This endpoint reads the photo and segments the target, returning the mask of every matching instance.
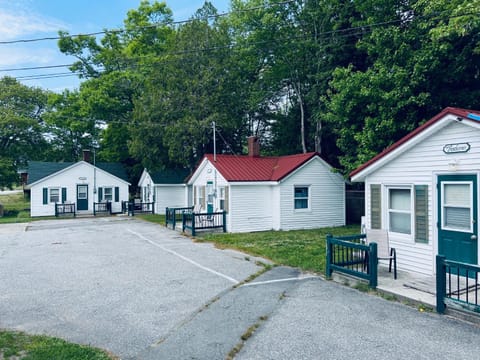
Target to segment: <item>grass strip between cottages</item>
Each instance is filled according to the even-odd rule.
[[[270,231],[247,233],[222,233],[206,234],[196,238],[199,241],[205,241],[214,242],[218,248],[229,248],[238,250],[256,256],[267,258],[277,264],[285,265],[299,268],[305,271],[309,271],[325,274],[326,246],[326,235],[331,234],[335,236],[350,235],[359,233],[360,229],[360,225],[348,225],[350,226],[322,228],[309,230]]]
[[[326,238],[327,234],[331,234],[335,236],[340,236],[358,234],[360,231],[360,224],[337,227],[332,227],[304,230],[276,231],[268,231],[245,233],[203,233],[194,237],[197,242],[213,242],[219,248],[228,248],[238,250],[254,256],[266,258],[279,265],[285,265],[299,268],[305,271],[309,271],[325,274],[326,248]],[[142,215],[137,217],[158,224],[165,225],[165,215]]]

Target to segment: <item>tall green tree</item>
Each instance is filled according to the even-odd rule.
[[[47,92],[40,89],[26,86],[19,83],[16,79],[9,77],[4,77],[0,79],[0,161],[2,164],[2,171],[0,181],[0,187],[10,186],[13,179],[16,179],[16,169],[26,166],[28,160],[39,160],[43,159],[45,150],[47,145],[44,136],[44,124],[43,117],[47,103]]]
[[[130,167],[132,177],[138,176],[138,170],[136,166],[140,161],[131,156],[127,145],[131,140],[131,130],[135,128],[133,121],[133,113],[135,100],[143,92],[145,75],[155,63],[155,59],[167,49],[173,33],[171,10],[162,2],[142,0],[138,8],[128,12],[124,21],[124,29],[107,31],[100,40],[93,36],[70,37],[68,33],[62,32],[59,47],[63,53],[76,57],[78,61],[70,68],[88,80],[81,84],[79,97],[82,103],[82,111],[97,122],[105,125],[100,137],[100,149],[98,154],[100,159],[110,161],[120,161]]]
[[[176,166],[193,167],[205,152],[213,152],[213,122],[222,134],[217,145],[217,152],[228,151],[241,152],[242,141],[246,134],[246,128],[242,121],[241,107],[242,100],[240,82],[237,77],[230,49],[230,38],[229,29],[224,22],[216,19],[217,10],[207,1],[197,12],[191,20],[177,28],[171,49],[163,56],[159,58],[149,75],[146,88],[135,107],[135,118],[137,122],[134,129],[130,149],[135,156],[142,159],[144,165],[150,169],[168,166]]]
[[[352,65],[336,68],[328,96],[324,99],[328,105],[327,119],[334,130],[338,146],[341,150],[340,161],[346,174],[447,106],[480,108],[480,82],[478,78],[480,71],[478,0],[471,4],[462,0],[446,1],[442,0],[401,2],[386,0],[381,2],[375,1],[364,1],[357,5],[363,20],[358,24],[369,30],[357,45],[368,53],[368,67],[364,69]]]
[[[305,1],[285,2],[251,0],[246,2],[235,1],[231,4],[236,13],[232,14],[233,32],[237,35],[236,43],[241,44],[255,61],[259,65],[255,82],[259,90],[251,111],[258,116],[263,116],[272,133],[268,135],[272,152],[282,154],[296,152],[316,151],[326,155],[334,164],[337,153],[335,142],[331,141],[331,131],[322,117],[326,107],[321,100],[326,93],[334,69],[339,66],[344,66],[350,63],[363,64],[365,56],[364,52],[354,46],[360,36],[353,32],[344,33],[359,16],[353,2],[335,1]],[[260,111],[264,105],[269,111]]]
[[[82,150],[94,148],[99,141],[100,131],[100,125],[91,116],[82,100],[78,91],[70,91],[66,90],[60,94],[50,94],[48,102],[49,106],[49,110],[45,115],[46,130],[48,134],[47,140],[50,145],[46,157],[51,161],[69,161],[73,162],[77,161],[81,158]]]

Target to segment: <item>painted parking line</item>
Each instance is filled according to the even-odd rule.
[[[199,268],[211,273],[219,276],[235,284],[239,284],[239,281],[233,278],[209,268],[202,265],[189,258],[184,256],[157,243],[134,231],[128,228],[127,231],[147,242],[181,259]]]
[[[313,276],[308,276],[289,278],[271,280],[247,283],[242,285],[243,287],[252,286],[263,285],[267,284],[283,282],[296,281],[300,281],[309,279],[320,278],[319,276],[315,276],[311,275]]]

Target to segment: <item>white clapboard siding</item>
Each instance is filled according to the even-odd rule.
[[[274,191],[271,185],[238,185],[232,184],[230,188],[230,210],[228,227],[228,231],[233,232],[246,232],[270,230],[274,229],[273,225],[275,216],[273,211],[278,211],[278,207],[274,210],[272,201]]]
[[[31,217],[44,216],[55,216],[55,205],[51,204],[43,205],[43,188],[66,188],[67,194],[66,202],[77,203],[77,185],[88,185],[88,191],[89,209],[84,213],[93,213],[93,202],[98,202],[98,193],[94,192],[94,188],[105,187],[119,188],[119,202],[112,201],[112,212],[121,212],[121,203],[128,200],[129,192],[129,187],[128,183],[102,170],[82,161],[75,164],[55,174],[37,182],[31,186]]]
[[[424,185],[428,185],[428,206],[429,240],[428,244],[415,243],[412,235],[408,236],[390,233],[391,246],[397,248],[397,257],[398,269],[412,271],[430,275],[434,273],[434,258],[437,240],[434,238],[436,217],[436,178],[438,174],[455,173],[477,173],[480,169],[480,130],[459,122],[452,122],[407,151],[386,164],[368,176],[365,183],[365,194],[366,198],[365,207],[367,224],[370,228],[370,184],[382,184],[382,227],[387,229],[386,218],[386,196],[385,187],[393,185],[405,186]],[[471,147],[467,153],[445,154],[442,148],[447,144],[454,143],[469,143]],[[455,172],[451,169],[453,161],[457,164]]]
[[[179,208],[187,206],[186,192],[186,185],[182,184],[176,185],[155,185],[155,212],[158,214],[164,214],[166,207],[173,208]]]
[[[339,174],[335,173],[318,158],[314,158],[290,176],[280,183],[280,227],[282,230],[299,229],[306,229],[333,226],[341,226],[345,225],[345,193],[344,180]],[[294,210],[294,185],[301,185],[309,186],[310,196],[311,201],[309,210]]]

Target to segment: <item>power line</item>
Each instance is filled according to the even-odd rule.
[[[30,70],[47,69],[65,67],[69,67],[73,65],[74,64],[62,64],[60,65],[52,65],[44,66],[28,67],[14,68],[0,69],[0,72],[6,72],[19,71]]]
[[[173,26],[193,22],[199,20],[194,18],[186,20],[175,21],[164,23],[157,23],[149,25],[135,27],[129,30],[125,29],[116,29],[104,30],[95,32],[62,36],[58,36],[35,38],[20,39],[16,40],[4,41],[0,41],[0,45],[5,45],[23,43],[28,43],[44,41],[55,40],[59,40],[63,38],[73,38],[83,36],[94,36],[106,34],[114,34],[121,33],[132,30],[136,30],[156,28],[161,26],[165,26],[169,25]],[[205,19],[216,19],[222,17],[227,16],[234,13],[239,13],[258,10],[267,8],[279,5],[284,5],[298,1],[296,0],[287,0],[276,3],[262,5],[245,9],[236,10],[228,12],[224,12],[219,14],[206,16]]]
[[[39,80],[55,78],[68,77],[75,76],[79,75],[77,73],[73,73],[69,72],[71,73],[62,73],[42,74],[33,74],[35,75],[26,76],[14,77],[18,80],[26,81],[31,80]]]
[[[212,53],[216,51],[227,50],[234,50],[248,47],[254,45],[278,44],[278,41],[272,40],[265,40],[263,41],[240,43],[232,43],[222,46],[218,46],[206,48],[191,49],[165,52],[166,53],[153,55],[151,54],[138,56],[126,60],[132,64],[125,64],[123,70],[130,68],[150,66],[153,64],[139,64],[133,62],[145,59],[150,59],[157,63],[161,62],[164,63],[169,61],[173,62],[176,60],[164,58],[170,56],[181,56],[185,59],[193,57],[184,55],[195,55],[199,53]],[[318,40],[331,36],[337,35],[337,38],[341,38],[364,35],[370,32],[373,28],[381,26],[387,26],[405,21],[402,19],[381,22],[360,26],[321,32],[314,35]],[[68,67],[75,65],[73,64],[66,64],[43,66],[0,69],[0,72],[5,72],[35,70]],[[53,77],[60,77],[67,76],[67,73],[54,73],[51,74],[23,76],[17,77],[17,79],[28,80]],[[280,39],[284,42],[307,38],[305,34]],[[462,16],[473,15],[479,15],[479,12],[448,16],[450,19]],[[79,75],[81,73],[78,72],[68,75],[71,76]],[[97,65],[90,63],[84,63],[84,65]],[[287,1],[279,4],[289,3],[293,1]],[[157,57],[162,55],[162,59]],[[101,69],[96,69],[101,72]]]

